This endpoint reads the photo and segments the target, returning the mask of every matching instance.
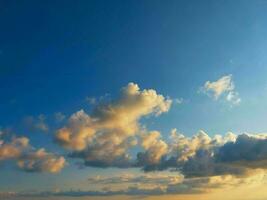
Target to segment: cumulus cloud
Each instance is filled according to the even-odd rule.
[[[164,144],[164,150],[159,151],[155,150],[161,148],[156,148],[151,151],[139,152],[137,155],[137,162],[139,167],[141,166],[146,171],[160,170],[169,169],[174,169],[182,172],[185,176],[189,177],[196,176],[201,176],[218,175],[230,173],[237,173],[235,167],[231,167],[220,164],[215,163],[214,156],[220,147],[229,142],[235,141],[236,137],[233,133],[229,133],[224,136],[216,135],[212,138],[209,135],[203,131],[200,131],[195,135],[191,137],[187,137],[181,134],[177,133],[176,129],[171,130],[171,142],[167,143],[161,140],[158,141],[160,133],[158,132],[154,133],[153,137],[149,136],[151,135],[146,136],[150,139],[148,143],[149,145],[151,143],[155,145]],[[147,158],[154,157],[155,151],[157,156],[156,162],[152,162]]]
[[[29,144],[29,139],[25,137],[18,137],[20,138],[13,137],[10,142],[5,142],[4,140],[0,140],[0,160],[16,159],[17,158],[21,155],[24,150],[28,148]]]
[[[146,172],[158,170],[173,170],[182,174],[187,178],[199,177],[199,178],[225,175],[242,176],[247,176],[254,169],[265,169],[266,155],[267,151],[265,146],[267,140],[265,134],[257,135],[236,135],[230,132],[223,136],[219,135],[210,136],[201,130],[196,134],[191,137],[187,137],[173,129],[169,141],[163,139],[160,132],[156,131],[147,131],[144,127],[140,125],[140,119],[145,116],[152,115],[157,116],[168,111],[171,105],[172,101],[159,94],[154,90],[140,90],[137,84],[130,83],[122,89],[118,99],[106,103],[96,104],[90,115],[83,110],[79,111],[70,116],[67,124],[56,132],[55,141],[60,145],[70,151],[69,156],[75,158],[81,158],[85,166],[104,167],[115,167],[124,168],[135,167],[143,169]],[[218,81],[212,82],[206,82],[205,89],[209,92],[213,92],[215,100],[224,94],[232,102],[235,87],[232,79],[232,75],[221,77]],[[141,147],[135,158],[132,158],[128,151],[130,147]]]
[[[86,165],[106,167],[109,166],[128,166],[130,157],[127,151],[130,147],[136,145],[136,136],[139,132],[140,128],[139,121],[141,117],[152,115],[157,116],[168,111],[171,105],[172,101],[159,94],[154,90],[150,89],[141,90],[137,84],[129,83],[126,87],[122,88],[121,93],[118,99],[110,102],[96,105],[94,109],[90,115],[81,110],[73,114],[70,118],[66,126],[58,130],[55,137],[55,141],[62,146],[72,151],[71,156],[84,159]]]
[[[14,137],[9,141],[2,139],[0,139],[0,162],[3,162],[7,160],[14,160],[17,164],[18,167],[22,170],[30,172],[43,172],[56,173],[60,171],[64,167],[65,163],[65,159],[61,156],[57,156],[51,153],[46,152],[45,149],[43,149],[35,150],[29,143],[29,139],[25,137]]]
[[[201,130],[194,135],[189,137],[180,133],[175,129],[171,130],[169,139],[165,140],[159,131],[148,131],[140,122],[141,118],[147,116],[157,116],[169,110],[172,103],[170,99],[158,94],[154,89],[142,90],[136,84],[130,83],[122,89],[119,97],[113,101],[99,103],[94,102],[95,106],[90,114],[81,109],[70,116],[66,124],[55,132],[55,142],[69,151],[69,157],[76,158],[81,158],[85,166],[102,167],[137,168],[147,172],[143,174],[124,174],[104,177],[100,176],[92,177],[87,180],[91,185],[103,187],[97,190],[49,192],[36,195],[75,196],[94,196],[123,194],[128,195],[142,195],[196,193],[204,192],[210,188],[233,187],[244,184],[254,184],[265,181],[267,161],[267,134],[245,134],[237,135],[230,132],[224,135],[208,135],[205,131]],[[16,163],[19,169],[28,172],[42,172],[57,173],[61,171],[66,164],[65,158],[61,156],[48,152],[44,149],[36,149],[31,146],[28,137],[15,137],[4,139],[5,135],[0,130],[0,162],[10,160]],[[214,82],[207,81],[204,87],[205,91],[212,94],[215,99],[224,96],[228,102],[239,103],[240,101],[232,80],[232,75],[227,75]],[[28,118],[29,124],[33,125],[35,129],[46,130],[45,117],[41,115],[37,118]],[[55,113],[56,120],[61,121],[66,117],[61,113]],[[138,151],[135,157],[131,157],[129,151],[130,147],[136,147],[134,152]],[[18,194],[12,193],[0,193],[0,197],[5,195],[12,196]]]
[[[241,101],[238,92],[235,91],[235,87],[234,83],[232,79],[232,75],[231,74],[222,77],[216,81],[213,82],[209,81],[208,80],[200,90],[207,94],[212,96],[215,100],[219,99],[222,96],[224,96],[225,100],[233,104],[239,104]]]
[[[262,135],[258,136],[256,134],[256,136],[245,134],[243,134],[238,136],[236,142],[230,142],[221,147],[218,152],[216,156],[216,159],[220,162],[230,163],[234,163],[237,165],[247,166],[253,168],[265,168],[265,167],[267,163],[267,136]]]
[[[157,131],[148,131],[140,125],[140,119],[145,116],[150,115],[157,116],[169,110],[172,101],[159,94],[154,90],[140,90],[137,84],[130,83],[122,89],[118,99],[106,103],[96,104],[92,112],[88,114],[83,109],[71,115],[66,125],[57,131],[55,137],[55,141],[60,145],[70,151],[69,156],[75,158],[81,158],[85,166],[104,167],[114,167],[125,168],[134,167],[141,168],[145,171],[166,170],[173,170],[182,173],[186,178],[193,177],[207,177],[224,175],[245,176],[250,174],[251,170],[258,168],[265,169],[267,143],[266,135],[252,135],[246,134],[238,136],[230,132],[223,136],[219,135],[210,136],[201,130],[196,134],[191,137],[178,133],[176,129],[171,130],[170,141],[166,141],[161,137],[161,133]],[[214,90],[215,97],[217,98],[227,91],[230,95],[234,90],[234,86],[231,75],[222,78],[215,82],[208,82],[205,84],[207,89]],[[134,158],[130,157],[129,148],[142,146]]]
[[[236,135],[232,133],[228,133],[224,136],[218,135],[211,137],[203,131],[202,131],[191,137],[185,137],[184,135],[180,134],[174,129],[171,134],[171,142],[166,145],[167,150],[157,158],[157,162],[154,162],[152,166],[146,159],[140,159],[140,155],[146,155],[146,157],[153,157],[154,152],[145,151],[145,152],[137,154],[137,158],[138,166],[142,166],[145,171],[161,170],[166,169],[172,169],[180,172],[186,177],[208,177],[222,175],[248,176],[256,169],[266,169],[267,159],[267,134],[262,134],[256,135],[248,134]],[[149,138],[147,143],[144,143],[149,146],[150,142],[156,144],[160,133],[154,134],[147,136]]]
[[[61,171],[65,165],[65,161],[64,157],[60,156],[58,157],[51,153],[47,153],[45,149],[40,149],[34,152],[30,152],[26,153],[19,157],[17,164],[18,164],[19,168],[23,169],[24,171],[33,172],[42,172],[57,173]]]
[[[160,163],[163,156],[167,154],[168,150],[168,145],[164,141],[160,139],[161,135],[160,132],[156,131],[152,131],[151,133],[145,134],[141,136],[142,140],[142,146],[145,150],[145,152],[139,152],[137,155],[137,166],[144,166],[144,170],[148,170],[151,168],[157,167],[159,163]]]
[[[187,158],[194,156],[197,150],[201,148],[204,149],[208,147],[211,143],[211,141],[212,139],[203,131],[202,130],[191,138],[188,138],[183,135],[176,132],[176,129],[175,129],[171,131],[171,136],[172,142],[170,146],[172,153],[177,157],[177,161],[185,161],[189,159]]]

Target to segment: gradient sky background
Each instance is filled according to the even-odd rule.
[[[247,133],[262,133],[267,131],[267,78],[267,39],[267,1],[259,0],[179,1],[172,0],[164,1],[155,0],[139,1],[126,0],[100,1],[10,1],[0,0],[0,22],[1,26],[0,37],[0,126],[2,130],[9,131],[19,136],[27,136],[35,147],[44,147],[50,151],[65,154],[67,153],[53,142],[53,131],[63,126],[55,122],[55,113],[62,113],[66,119],[75,112],[81,109],[90,112],[94,107],[88,103],[88,98],[99,98],[104,96],[109,100],[117,97],[121,88],[132,82],[137,83],[141,89],[151,88],[164,96],[173,99],[173,105],[169,111],[155,118],[141,118],[149,130],[159,130],[163,138],[167,139],[172,128],[176,128],[180,132],[189,137],[202,130],[212,136],[216,134],[224,134],[230,131],[236,134]],[[0,191],[44,191],[56,188],[68,190],[72,188],[86,190],[90,186],[87,182],[87,178],[99,175],[117,174],[122,172],[141,173],[138,169],[122,169],[113,168],[103,169],[87,167],[78,170],[74,160],[69,159],[67,165],[60,174],[27,173],[16,170],[12,163],[0,164]],[[234,105],[221,98],[216,100],[200,91],[206,81],[215,81],[230,74],[241,101],[238,105]],[[33,130],[27,124],[27,120],[38,122],[40,114],[45,117],[44,122],[49,127],[49,131]]]

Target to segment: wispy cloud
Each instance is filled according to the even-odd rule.
[[[266,182],[265,172],[261,170],[255,170],[255,172],[248,177],[243,178],[235,176],[229,175],[194,178],[185,178],[177,172],[177,174],[173,174],[161,172],[153,173],[148,173],[143,175],[127,174],[117,176],[103,177],[99,176],[87,179],[90,185],[96,185],[101,187],[99,189],[83,190],[67,190],[63,191],[59,190],[55,191],[37,192],[29,192],[11,193],[13,192],[0,193],[0,197],[14,197],[19,196],[30,197],[49,197],[49,198],[58,196],[67,197],[79,197],[106,196],[108,197],[116,195],[121,195],[138,196],[165,195],[176,194],[174,195],[185,194],[197,194],[210,192],[213,190],[239,187],[242,186],[255,186]]]
[[[235,105],[239,104],[241,102],[241,98],[239,96],[238,92],[235,91],[235,87],[232,76],[231,74],[229,75],[224,76],[217,80],[212,82],[210,81],[206,81],[204,85],[200,89],[202,92],[212,97],[213,97],[214,100],[217,100],[222,97],[227,101]]]
[[[23,122],[27,129],[31,131],[40,131],[47,132],[49,129],[49,127],[46,122],[46,116],[42,114],[41,114],[36,117],[30,116],[25,117],[23,120]]]
[[[56,112],[54,115],[55,121],[58,122],[62,122],[66,117],[62,112]]]

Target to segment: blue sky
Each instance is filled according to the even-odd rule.
[[[53,132],[64,125],[55,122],[54,114],[59,112],[68,117],[82,108],[89,113],[94,107],[86,101],[87,97],[99,98],[107,94],[106,98],[115,99],[119,96],[120,89],[130,82],[138,84],[141,90],[150,88],[174,101],[169,111],[157,117],[141,119],[149,130],[159,130],[163,138],[167,138],[171,129],[175,128],[186,136],[191,136],[200,130],[206,131],[209,135],[224,134],[229,131],[239,134],[246,132],[251,133],[261,133],[267,130],[265,109],[267,105],[267,43],[266,39],[267,31],[267,1],[222,1],[160,1],[156,0],[152,1],[94,1],[0,1],[0,89],[1,93],[0,104],[0,126],[3,130],[11,129],[14,134],[26,136],[31,139],[31,143],[38,148],[44,147],[50,150],[66,154],[53,140]],[[37,174],[30,175],[17,171],[13,174],[13,168],[5,165],[0,173],[0,188],[18,190],[29,189],[32,182],[37,182],[37,187],[44,188],[50,184],[64,188],[57,180],[70,180],[68,174],[75,174],[70,178],[78,181],[88,174],[110,173],[113,169],[106,170],[89,168],[79,171],[71,159],[67,168],[58,176]],[[214,82],[231,74],[235,87],[234,91],[238,93],[241,101],[238,105],[233,105],[222,98],[215,100],[199,90],[208,81]],[[43,115],[49,130],[44,133],[39,130],[30,130],[25,125],[25,119],[30,116],[38,121],[38,115]],[[29,185],[14,184],[15,177],[28,181]],[[38,183],[39,179],[46,177],[43,183]],[[175,103],[176,99],[182,99],[182,103]],[[67,184],[66,189],[74,184]]]
[[[1,104],[1,121],[4,126],[15,123],[21,118],[26,115],[50,114],[58,111],[70,113],[79,108],[86,96],[100,96],[106,93],[114,94],[124,85],[131,81],[138,83],[142,88],[154,88],[161,93],[176,98],[182,98],[191,101],[187,108],[176,108],[168,117],[172,119],[170,123],[166,128],[177,127],[183,131],[192,133],[199,128],[211,129],[213,131],[224,131],[229,129],[242,130],[249,127],[244,127],[240,124],[224,126],[210,124],[210,118],[227,119],[231,118],[240,121],[238,113],[249,112],[251,116],[258,106],[249,104],[250,110],[246,108],[237,108],[225,111],[225,105],[212,102],[208,99],[196,94],[199,87],[207,80],[215,80],[223,75],[233,74],[236,86],[246,105],[251,98],[263,99],[265,87],[266,59],[264,54],[266,46],[264,38],[266,31],[265,8],[266,4],[262,1],[257,1],[253,3],[249,1],[223,1],[200,3],[184,1],[169,1],[163,4],[159,1],[146,1],[137,3],[133,1],[111,3],[100,1],[81,2],[76,4],[70,1],[62,3],[39,3],[35,2],[27,3],[6,1],[1,3],[1,17],[2,21],[1,42],[1,89],[2,93]],[[185,123],[193,120],[195,127],[190,129]],[[192,119],[197,115],[202,115],[200,124],[198,124],[199,119]],[[198,108],[207,109],[208,116]],[[264,124],[256,124],[257,127],[265,128]]]

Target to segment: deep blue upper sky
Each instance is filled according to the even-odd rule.
[[[203,129],[214,132],[231,130],[240,131],[260,131],[267,127],[262,121],[264,117],[261,113],[262,107],[267,105],[265,92],[267,83],[265,78],[267,73],[266,44],[267,24],[266,1],[260,1],[143,1],[89,1],[16,1],[0,1],[0,21],[1,25],[0,38],[0,123],[1,127],[14,126],[24,117],[30,115],[36,116],[42,113],[48,116],[60,111],[68,115],[84,107],[86,96],[100,96],[106,93],[116,95],[121,87],[132,81],[138,83],[141,88],[153,88],[163,95],[186,100],[184,105],[176,106],[166,115],[162,117],[161,122],[155,124],[153,128],[168,130],[175,127],[183,132],[191,134],[199,129]],[[242,105],[232,108],[197,93],[198,89],[208,80],[215,80],[226,74],[233,74],[236,87],[242,98]],[[257,106],[253,101],[257,98]]]

